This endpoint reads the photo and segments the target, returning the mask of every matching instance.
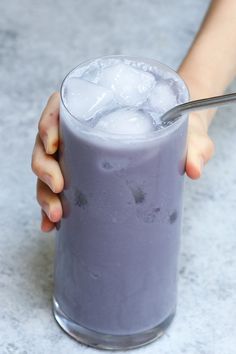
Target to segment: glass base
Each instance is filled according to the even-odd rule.
[[[167,328],[171,323],[175,315],[175,311],[170,315],[161,323],[155,327],[149,330],[131,335],[113,335],[101,333],[97,332],[81,326],[70,319],[65,314],[61,309],[54,297],[53,299],[53,312],[56,320],[65,332],[78,341],[89,346],[101,349],[114,350],[123,350],[136,348],[147,344],[153,341],[162,336]]]

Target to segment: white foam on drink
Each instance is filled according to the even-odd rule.
[[[148,100],[147,104],[151,110],[155,111],[159,111],[162,115],[164,113],[178,104],[176,95],[171,87],[167,82],[164,81],[160,81],[162,82],[157,83],[153,90],[148,98]]]
[[[86,120],[90,119],[98,113],[103,112],[105,109],[114,108],[114,96],[111,90],[105,88],[82,79],[77,77],[69,77],[66,87],[64,91],[64,97],[65,103],[67,108],[73,116]]]
[[[124,109],[117,110],[101,117],[96,125],[94,129],[99,129],[107,133],[129,135],[140,135],[140,134],[144,135],[151,132],[155,130],[155,126],[153,121],[151,117],[136,109],[132,109],[122,108]]]
[[[98,80],[98,84],[112,90],[116,98],[120,105],[127,106],[136,106],[140,105],[145,102],[151,89],[155,86],[155,79],[153,75],[147,72],[139,70],[134,68],[130,65],[120,63],[115,65],[105,68],[101,71],[100,76]]]

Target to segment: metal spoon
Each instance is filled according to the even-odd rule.
[[[192,111],[196,111],[205,109],[210,108],[217,107],[235,102],[236,102],[236,93],[230,93],[232,94],[227,94],[213,97],[196,100],[192,101],[182,104],[178,105],[171,109],[161,116],[161,121],[166,125],[168,125],[174,121],[178,120],[182,115],[188,113]]]

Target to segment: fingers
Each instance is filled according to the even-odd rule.
[[[47,184],[54,193],[58,193],[62,191],[64,183],[63,177],[58,162],[51,156],[46,154],[44,148],[43,144],[38,134],[37,135],[33,152],[32,157],[32,168],[33,172],[37,175],[40,180]]]
[[[55,224],[51,221],[50,220],[46,214],[42,209],[41,211],[42,217],[41,226],[41,230],[44,232],[49,232],[53,230],[55,226]]]
[[[195,112],[190,115],[189,119],[188,132],[187,152],[186,167],[186,172],[189,177],[193,179],[197,179],[201,176],[204,166],[212,156],[214,152],[214,145],[211,139],[209,138],[207,130],[208,130],[207,120],[207,116],[204,115],[204,112]]]
[[[38,127],[40,137],[43,143],[45,150],[47,154],[53,154],[57,151],[59,142],[59,108],[60,102],[59,93],[55,91],[55,93],[51,95],[43,112],[40,119]]]
[[[189,134],[188,142],[188,146],[186,166],[186,172],[189,177],[193,179],[196,179],[200,177],[202,173],[204,165],[205,165],[212,156],[214,152],[214,145],[212,141],[207,134],[208,133],[198,134],[193,133]]]
[[[186,171],[187,175],[192,179],[196,179],[200,178],[201,175],[203,170],[204,162],[201,156],[195,151],[191,151],[191,149],[190,148],[187,154],[186,169]]]
[[[188,142],[188,146],[186,166],[186,172],[189,177],[193,179],[196,179],[200,177],[202,173],[204,165],[210,160],[214,153],[214,145],[212,141],[206,133],[204,134],[195,134],[193,133],[189,135]]]
[[[48,186],[44,184],[41,180],[38,179],[37,184],[37,198],[38,202],[43,210],[42,221],[42,226],[49,231],[49,230],[52,226],[53,223],[57,222],[61,219],[62,215],[62,206],[59,198],[56,194],[52,192]]]
[[[64,183],[63,177],[58,163],[52,155],[57,151],[59,143],[59,101],[60,103],[59,93],[54,93],[49,99],[47,104],[41,116],[38,127],[39,131],[38,135],[37,135],[33,152],[31,165],[34,172],[38,177],[37,186],[37,199],[42,208],[42,220],[41,227],[42,231],[47,232],[51,231],[55,227],[55,223],[61,219],[62,215],[62,206],[59,198],[56,193],[60,193],[62,191]]]

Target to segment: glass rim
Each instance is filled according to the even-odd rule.
[[[85,124],[83,120],[76,117],[70,112],[65,103],[63,97],[63,92],[64,85],[66,81],[71,75],[75,71],[79,68],[90,64],[98,60],[117,59],[126,59],[132,61],[147,63],[149,61],[156,63],[156,66],[172,74],[183,84],[187,98],[186,102],[188,102],[190,98],[190,95],[188,87],[184,80],[175,70],[171,68],[167,65],[162,63],[155,59],[151,58],[118,54],[120,55],[110,55],[100,56],[84,60],[79,64],[69,71],[62,81],[60,88],[60,100],[63,107],[76,124],[84,128],[88,131],[97,137],[106,138],[125,141],[126,140],[139,141],[143,141],[152,138],[156,138],[168,134],[172,130],[174,130],[189,116],[186,114],[182,116],[169,125],[162,129],[156,130],[146,134],[138,134],[134,135],[130,134],[121,134],[105,132],[100,129],[95,130],[91,127]]]

